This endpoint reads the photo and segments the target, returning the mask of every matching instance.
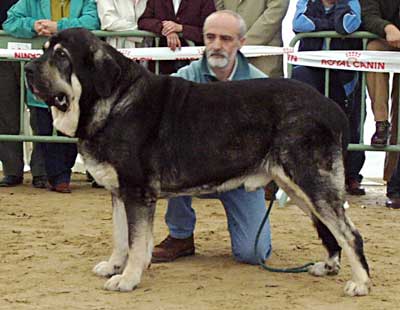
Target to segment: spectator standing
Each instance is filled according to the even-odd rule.
[[[20,121],[20,64],[17,62],[12,62],[0,61],[0,100],[2,101],[0,104],[0,134],[18,134]],[[23,142],[0,142],[0,160],[2,163],[4,176],[0,183],[0,187],[9,187],[18,185],[23,182],[24,163],[23,156]],[[42,154],[38,145],[34,142],[30,165],[32,176],[32,185],[37,188],[45,188],[47,181]],[[0,29],[2,29],[2,24],[6,19],[8,9],[18,0],[3,0],[0,9]]]
[[[214,12],[206,20],[204,26],[205,55],[200,60],[192,62],[189,66],[182,68],[174,75],[194,82],[207,83],[215,81],[242,80],[257,78],[266,78],[265,74],[253,66],[249,64],[243,54],[239,51],[245,40],[246,26],[244,20],[236,13],[228,10]],[[215,198],[221,200],[226,212],[233,254],[236,260],[252,264],[257,264],[259,258],[266,260],[271,252],[271,239],[269,222],[264,226],[260,236],[256,256],[254,252],[254,247],[257,231],[266,212],[263,188],[252,192],[247,192],[241,187],[237,189],[222,193],[202,196],[204,198]],[[154,248],[152,262],[167,262],[183,256],[193,255],[195,251],[193,234],[196,220],[195,212],[191,206],[192,200],[190,196],[169,199],[167,212],[165,217],[169,232],[167,238]]]
[[[84,27],[90,30],[99,29],[99,23],[96,4],[94,0],[66,0],[62,1],[54,0],[19,0],[8,12],[8,19],[3,23],[3,27],[6,32],[16,37],[31,38],[38,35],[43,36],[50,36],[63,29],[74,27]],[[74,165],[77,154],[77,149],[75,144],[65,143],[42,143],[44,154],[46,171],[50,188],[51,190],[62,193],[71,193],[70,187],[71,169]],[[52,121],[52,117],[45,103],[37,101],[33,96],[31,92],[27,93],[27,101],[35,121],[36,132],[40,135],[51,135],[53,131]]]
[[[363,26],[365,30],[373,33],[379,36],[379,39],[370,40],[367,46],[367,50],[382,51],[400,51],[400,0],[361,0]],[[378,146],[383,146],[387,145],[390,135],[391,144],[396,144],[397,137],[398,111],[398,74],[394,75],[392,92],[391,127],[389,121],[389,111],[388,107],[389,95],[389,73],[367,72],[367,80],[368,92],[370,97],[375,120],[376,130],[371,139],[371,145]],[[386,153],[385,170],[384,179],[388,181],[386,194],[388,198],[386,202],[387,207],[400,209],[400,165],[397,152]]]
[[[355,31],[360,27],[361,21],[361,9],[358,0],[298,0],[293,21],[293,29],[295,33],[332,30],[346,36]],[[349,118],[350,130],[350,143],[359,143],[361,124],[360,118],[361,86],[361,75],[357,72],[342,70],[330,70],[330,75],[329,96],[342,108]],[[365,195],[365,189],[361,186],[362,176],[360,173],[365,160],[365,153],[361,151],[349,152],[345,162],[346,190],[350,195]],[[324,93],[325,83],[325,69],[298,66],[293,69],[292,78],[305,82],[316,88],[322,93]],[[330,50],[357,50],[362,48],[362,44],[360,40],[354,39],[335,39],[331,41]],[[323,38],[305,38],[300,41],[299,51],[321,50],[325,48]]]
[[[379,35],[380,38],[369,42],[367,46],[367,50],[384,51],[399,51],[400,47],[400,21],[399,12],[400,0],[362,0],[362,16],[364,29],[375,34]],[[371,141],[371,145],[380,146],[385,146],[388,142],[390,126],[388,119],[389,80],[389,73],[379,73],[371,72],[367,74],[367,82],[368,90],[371,100],[372,108],[376,124],[376,131],[372,137]],[[397,100],[395,105],[397,111]],[[396,79],[399,77],[396,74]],[[396,113],[392,113],[394,116]]]
[[[160,41],[160,46],[168,46],[173,51],[182,46],[188,46],[186,39],[195,43],[195,45],[203,45],[202,28],[205,20],[208,15],[215,11],[215,7],[214,0],[148,0],[145,11],[138,21],[139,29],[149,31],[157,34],[161,36]],[[189,61],[162,61],[160,64],[160,73],[165,74],[170,74],[177,71],[181,67],[187,65]]]
[[[146,7],[147,0],[102,0],[97,2],[98,13],[102,30],[111,31],[130,31],[139,29],[137,23],[139,18],[143,13]],[[108,37],[107,42],[115,48],[133,48],[143,41],[143,39],[139,37]]]
[[[215,0],[217,10],[227,9],[238,13],[244,20],[248,28],[246,35],[246,45],[252,45],[283,46],[282,35],[282,21],[286,14],[289,4],[289,0]],[[268,56],[264,57],[251,58],[250,63],[251,63],[270,77],[283,77],[283,56]]]

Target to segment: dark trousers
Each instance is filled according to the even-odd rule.
[[[0,134],[19,134],[20,112],[20,64],[17,62],[8,62],[0,61]],[[23,142],[0,142],[0,161],[2,162],[4,175],[18,176],[22,176],[24,167],[23,154]],[[31,171],[33,176],[42,176],[46,174],[44,164],[44,160],[40,148],[38,148],[36,143],[34,143],[30,163]]]
[[[387,184],[387,196],[391,198],[400,198],[400,160],[398,160],[396,166],[390,179]]]
[[[77,147],[75,143],[39,143],[43,150],[46,172],[50,184],[54,186],[63,183],[69,183],[71,176],[71,170],[75,162],[77,154]],[[50,112],[47,108],[31,107],[32,116],[36,119],[36,128],[38,135],[53,135],[52,117]],[[59,135],[63,135],[60,132]]]
[[[330,74],[329,97],[337,103],[347,115],[349,122],[349,142],[352,143],[358,144],[360,140],[361,122],[361,85],[359,78],[353,92],[347,96],[343,84],[352,79],[356,73],[349,71],[344,72],[337,70],[331,70]],[[324,95],[325,91],[325,70],[323,69],[299,66],[293,69],[292,78],[306,83],[312,86]],[[365,161],[365,151],[352,151],[347,153],[345,161],[345,169],[346,179],[354,178],[361,183],[362,178],[360,172]]]

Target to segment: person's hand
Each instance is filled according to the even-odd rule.
[[[167,36],[171,34],[172,33],[178,33],[183,31],[183,26],[172,21],[162,21],[163,28],[162,29],[162,35]]]
[[[392,24],[388,24],[384,29],[386,34],[386,40],[390,46],[392,46],[396,48],[400,48],[400,31],[397,27]]]
[[[44,34],[42,35],[52,35],[56,33],[57,31],[57,22],[49,20],[44,20],[42,23],[43,28],[44,26]]]
[[[44,29],[42,25],[42,22],[45,20],[36,20],[34,24],[34,29],[39,36],[40,34],[43,30]]]
[[[167,43],[169,48],[173,51],[177,50],[176,49],[176,48],[180,49],[181,47],[181,43],[178,35],[174,32],[167,36]]]
[[[49,20],[36,20],[34,24],[34,28],[38,35],[45,36],[50,36],[57,32],[57,22]]]

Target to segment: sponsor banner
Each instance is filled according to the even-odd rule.
[[[151,48],[118,49],[119,51],[127,57],[134,60],[194,60],[200,58],[204,51],[204,46],[201,47],[197,46],[195,47],[182,47],[181,49],[174,52],[167,47]],[[243,46],[241,50],[246,57],[255,57],[277,55],[282,55],[287,52],[292,52],[293,50],[289,48],[276,47],[272,46]],[[0,58],[23,59],[31,59],[38,58],[44,52],[41,50],[22,50],[0,49]]]
[[[334,69],[360,71],[383,72],[400,73],[400,52],[382,51],[306,51],[304,52],[288,53],[287,58],[289,64],[316,67]]]

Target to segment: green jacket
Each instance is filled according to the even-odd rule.
[[[10,8],[7,14],[8,16],[6,20],[3,24],[4,31],[13,36],[23,38],[32,38],[38,35],[37,34],[34,29],[34,24],[36,20],[43,19],[47,19],[51,20],[51,0],[20,0]],[[92,30],[96,30],[100,28],[97,10],[97,6],[95,0],[71,0],[70,9],[70,16],[67,18],[63,18],[57,22],[58,30],[75,27],[83,27]],[[45,103],[36,100],[28,90],[27,95],[27,105],[48,108]]]
[[[393,24],[400,29],[400,15],[399,17],[400,0],[360,0],[362,11],[362,18],[363,26],[364,30],[371,32],[378,35],[383,38],[387,38],[384,29],[388,24]]]

